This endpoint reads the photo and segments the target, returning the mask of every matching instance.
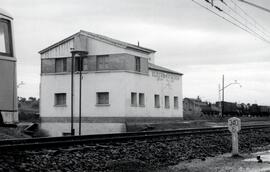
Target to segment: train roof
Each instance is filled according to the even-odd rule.
[[[4,16],[12,20],[13,20],[13,19],[12,15],[8,12],[0,8],[0,15]]]

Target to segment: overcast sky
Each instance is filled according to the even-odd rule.
[[[135,44],[139,41],[141,46],[156,50],[156,64],[175,70],[184,74],[183,79],[183,97],[195,97],[199,96],[208,101],[218,101],[218,85],[225,74],[225,85],[237,80],[242,84],[241,88],[237,85],[232,85],[225,90],[225,100],[235,102],[254,103],[270,105],[270,44],[263,41],[229,23],[197,5],[190,0],[73,0],[0,0],[2,8],[10,12],[14,18],[16,51],[18,62],[18,82],[23,81],[26,85],[21,85],[18,90],[18,96],[27,97],[32,96],[39,97],[40,67],[40,58],[38,51],[81,30],[85,30]],[[266,30],[270,30],[270,14],[255,8],[234,0],[241,8]],[[264,0],[248,0],[270,9],[270,1]],[[204,5],[208,4],[203,0],[196,0]],[[223,0],[229,4],[231,0]],[[217,1],[217,5],[222,6]]]

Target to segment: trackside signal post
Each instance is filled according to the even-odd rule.
[[[229,119],[228,120],[228,128],[229,130],[232,134],[232,156],[237,156],[239,155],[238,146],[238,133],[241,129],[241,120],[238,118],[234,117]]]

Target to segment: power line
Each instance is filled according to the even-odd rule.
[[[212,10],[210,10],[210,9],[206,7],[194,0],[191,1],[193,2],[199,6],[207,10],[212,13],[228,22],[237,27],[254,36],[255,36],[260,39],[268,43],[270,43],[270,41],[267,40],[263,38],[257,36],[253,33],[246,29],[241,26],[240,26],[237,24],[233,22],[221,15]]]
[[[235,18],[226,12],[225,11],[221,11],[224,13],[240,24],[247,28],[248,31],[249,29],[249,33],[250,33],[255,36],[256,36],[262,40],[267,42],[270,43],[270,41],[266,39],[255,31],[251,29]]]
[[[241,25],[254,34],[259,37],[263,40],[267,42],[270,42],[270,41],[261,35],[260,33],[256,32],[256,30],[252,29],[236,18],[223,10],[220,11],[224,13],[225,13],[225,14]],[[230,10],[237,14],[239,16],[246,21],[248,21],[243,17],[241,16],[229,6],[226,4],[225,3],[226,7],[230,8]],[[265,34],[266,33],[260,32],[267,37],[269,36]]]
[[[269,35],[269,30],[266,29],[266,28],[256,21],[256,19],[255,19],[251,16],[244,10],[236,3],[232,0],[230,0],[235,6],[236,7],[240,9],[249,19],[250,17],[250,21],[251,20],[254,22],[255,26],[255,27],[260,26],[262,30],[264,30],[267,34],[269,37],[270,33]]]

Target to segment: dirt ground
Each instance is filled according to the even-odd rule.
[[[232,159],[231,154],[224,154],[217,157],[212,157],[201,160],[202,159],[197,159],[190,161],[186,161],[182,162],[175,166],[171,166],[165,169],[162,169],[158,172],[211,172],[270,172],[270,152],[260,152],[258,153],[241,155],[241,157],[233,158]],[[257,156],[261,154],[262,163],[257,162]]]
[[[11,127],[0,127],[0,140],[8,139],[23,138],[31,138],[31,137],[27,135],[22,132],[22,128],[20,127],[13,128]]]

